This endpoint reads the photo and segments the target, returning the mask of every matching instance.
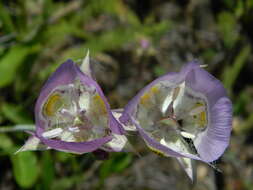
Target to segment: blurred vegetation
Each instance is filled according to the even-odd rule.
[[[61,0],[12,0],[8,1],[0,0],[0,133],[0,189],[131,189],[167,189],[171,186],[175,189],[223,189],[230,190],[253,189],[253,148],[252,144],[253,124],[253,59],[252,52],[253,30],[253,0],[224,1],[212,0],[171,1],[159,0]],[[18,131],[30,126],[34,122],[33,113],[34,104],[43,84],[51,73],[69,57],[79,64],[88,48],[90,50],[98,81],[105,92],[113,108],[123,107],[134,94],[146,84],[164,73],[178,70],[185,62],[197,59],[204,64],[208,64],[208,70],[218,78],[222,80],[234,105],[233,133],[230,146],[223,157],[216,164],[224,173],[216,172],[198,162],[197,171],[197,184],[193,187],[179,166],[171,159],[160,158],[148,152],[142,144],[135,138],[137,151],[141,153],[141,157],[128,153],[111,154],[110,159],[105,161],[99,161],[92,154],[78,155],[69,154],[55,151],[14,153],[25,141],[29,135]],[[13,129],[17,132],[11,133],[2,133]]]

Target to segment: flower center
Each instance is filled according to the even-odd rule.
[[[203,131],[206,127],[208,122],[207,117],[207,107],[205,99],[199,94],[194,93],[191,89],[187,88],[184,83],[176,86],[171,85],[164,82],[161,82],[150,88],[150,90],[143,94],[137,107],[136,118],[142,128],[148,133],[150,137],[158,141],[162,144],[171,148],[175,150],[185,152],[196,153],[195,148],[192,141],[195,139],[199,132]]]
[[[108,119],[107,110],[104,102],[94,87],[84,86],[78,79],[72,84],[70,84],[57,87],[48,97],[43,105],[42,110],[41,116],[47,124],[47,127],[42,135],[45,138],[53,138],[68,142],[80,142],[87,141],[106,136],[110,132],[108,124]]]

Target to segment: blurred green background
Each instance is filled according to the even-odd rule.
[[[19,189],[104,189],[109,190],[128,189],[155,190],[176,189],[214,190],[218,189],[231,190],[253,190],[253,182],[253,56],[252,52],[253,32],[253,0],[247,0],[211,0],[173,0],[169,1],[161,0],[16,0],[0,0],[0,189],[8,190]],[[51,73],[69,57],[79,64],[89,48],[96,73],[97,79],[109,100],[112,108],[122,107],[145,85],[157,77],[167,72],[176,71],[185,63],[197,58],[202,64],[208,64],[207,70],[222,81],[227,89],[233,102],[234,108],[233,128],[230,146],[221,159],[213,163],[223,172],[219,172],[201,163],[197,162],[197,182],[193,185],[174,159],[160,157],[148,151],[141,141],[134,135],[129,135],[135,142],[135,147],[141,156],[130,153],[114,153],[110,155],[110,159],[105,161],[97,160],[92,154],[76,155],[54,151],[36,152],[25,152],[14,155],[15,151],[22,146],[29,135],[21,130],[34,122],[33,107],[43,84]]]

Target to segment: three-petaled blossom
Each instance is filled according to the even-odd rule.
[[[183,166],[190,177],[193,178],[191,159],[200,160],[208,163],[217,159],[221,156],[228,145],[230,137],[232,123],[232,105],[226,94],[225,90],[221,82],[216,79],[196,63],[193,62],[186,65],[180,72],[167,74],[156,79],[140,91],[126,106],[122,115],[119,120],[125,124],[134,124],[149,148],[160,155],[177,157],[179,161]]]
[[[92,72],[89,63],[89,57],[88,53],[80,69],[73,61],[69,60],[62,64],[52,75],[48,80],[42,89],[36,103],[35,109],[36,131],[19,151],[51,148],[62,151],[81,154],[82,153],[91,152],[99,149],[103,149],[107,151],[121,151],[126,142],[126,138],[123,134],[124,130],[119,122],[115,118],[105,97],[100,87],[92,77]]]

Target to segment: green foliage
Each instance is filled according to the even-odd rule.
[[[19,68],[22,64],[28,54],[34,51],[34,49],[33,48],[31,52],[31,48],[22,45],[18,46],[15,46],[8,51],[9,52],[4,55],[0,61],[0,87],[4,87],[12,83],[15,78]]]
[[[5,174],[12,172],[12,180],[14,184],[10,184],[9,189],[82,189],[84,183],[94,182],[93,188],[103,189],[107,178],[117,175],[127,175],[125,171],[130,167],[135,158],[129,153],[112,153],[110,159],[105,161],[95,161],[91,154],[78,156],[68,153],[52,151],[40,152],[25,152],[14,155],[14,152],[20,148],[28,135],[24,135],[20,130],[33,130],[33,110],[37,96],[43,84],[51,73],[63,62],[70,58],[76,61],[82,59],[87,49],[89,49],[93,58],[105,63],[114,64],[120,69],[116,80],[117,86],[108,88],[106,85],[102,86],[110,100],[123,106],[136,91],[144,85],[142,81],[150,81],[152,76],[159,76],[168,72],[167,68],[173,69],[180,67],[181,62],[194,58],[198,58],[208,64],[210,71],[217,71],[222,74],[222,80],[234,102],[234,114],[242,120],[239,127],[233,129],[235,133],[246,139],[246,134],[252,134],[253,118],[251,106],[252,102],[252,85],[248,80],[252,76],[242,76],[242,70],[251,68],[252,56],[252,37],[246,26],[252,25],[253,0],[241,0],[235,1],[225,0],[217,10],[209,7],[200,7],[197,11],[195,7],[201,6],[199,1],[182,6],[173,1],[144,1],[145,3],[152,2],[150,8],[145,9],[137,6],[137,1],[109,0],[91,0],[55,1],[51,0],[35,1],[20,1],[1,1],[0,6],[0,147],[1,164],[12,162],[12,168],[3,168],[1,175],[5,181]],[[140,39],[148,39],[150,44],[147,49],[141,48]],[[214,20],[207,28],[200,28],[207,17],[207,21]],[[253,184],[246,180],[245,187],[250,189]],[[197,13],[201,10],[205,14],[202,19]],[[235,91],[235,87],[240,85],[240,91]],[[131,81],[138,76],[138,83]],[[233,151],[234,160],[239,158]],[[171,3],[176,6],[170,10]],[[232,141],[236,148],[238,142]],[[211,13],[205,13],[205,8]],[[6,135],[1,132],[11,132]],[[122,94],[121,98],[116,94]],[[167,61],[166,57],[172,58]],[[229,149],[228,155],[232,153]],[[99,55],[106,55],[105,58]]]
[[[161,76],[165,74],[166,74],[166,73],[165,69],[161,68],[163,67],[157,66],[154,68],[154,72],[157,77]]]
[[[103,180],[109,175],[113,173],[116,173],[121,172],[130,165],[130,164],[132,160],[132,155],[130,154],[120,153],[116,155],[115,156],[108,160],[103,163],[100,169],[100,176],[101,180]]]
[[[23,188],[30,188],[35,184],[37,179],[39,175],[40,169],[39,167],[37,158],[34,152],[22,152],[15,155],[12,155],[11,158],[12,163],[13,167],[13,171],[16,182]]]
[[[43,169],[41,173],[42,177],[42,188],[40,189],[51,189],[51,186],[55,178],[55,176],[54,161],[52,155],[51,156],[50,152],[44,152],[42,156],[42,167]]]
[[[15,31],[15,28],[13,22],[9,13],[7,9],[6,10],[2,4],[1,2],[0,5],[0,17],[1,23],[3,26],[2,28],[4,29],[6,33],[11,33]]]
[[[75,174],[69,177],[64,177],[56,181],[54,181],[53,185],[52,183],[51,189],[56,190],[63,190],[72,189],[70,188],[74,186],[74,185],[79,183],[83,181],[83,176],[79,174]]]
[[[24,124],[31,123],[33,122],[31,118],[26,111],[27,110],[24,110],[22,106],[17,106],[13,104],[5,103],[1,105],[1,110],[4,116],[10,121],[16,124]]]
[[[236,105],[235,103],[233,107],[234,111],[235,116],[236,115],[245,114],[247,112],[245,108],[246,108],[246,106],[250,104],[251,100],[251,97],[248,91],[243,91],[237,98]]]
[[[232,13],[224,11],[225,12],[221,12],[218,16],[218,28],[221,34],[222,38],[224,42],[224,45],[228,48],[232,48],[238,40],[239,38],[239,29],[237,25],[237,22],[235,17]]]
[[[5,151],[8,151],[8,149],[12,148],[14,144],[11,139],[11,138],[4,134],[0,134],[1,143],[0,144],[0,148]]]
[[[241,70],[245,64],[247,60],[248,59],[251,52],[251,48],[250,46],[246,46],[241,50],[235,59],[233,65],[227,68],[226,69],[224,75],[224,84],[225,86],[229,91],[231,93],[232,88]]]

